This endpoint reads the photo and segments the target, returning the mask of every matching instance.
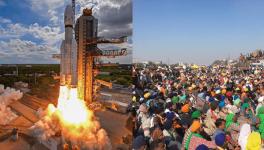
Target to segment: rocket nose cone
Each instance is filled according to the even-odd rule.
[[[71,5],[67,5],[65,9],[64,16],[64,21],[65,25],[73,25],[73,10]]]
[[[65,9],[65,12],[63,13],[70,15],[72,14],[73,10],[71,5],[67,5]]]

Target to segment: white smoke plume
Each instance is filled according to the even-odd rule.
[[[5,125],[9,123],[11,121],[17,117],[17,115],[13,112],[11,110],[9,106],[8,108],[8,105],[15,101],[16,101],[22,98],[23,94],[23,93],[18,90],[16,90],[12,88],[6,87],[8,88],[4,88],[4,87],[5,86],[0,84],[0,125]]]
[[[30,132],[32,136],[37,138],[41,143],[45,142],[51,139],[51,138],[56,139],[61,139],[57,142],[65,143],[70,141],[73,146],[76,146],[83,150],[111,150],[112,148],[110,140],[105,130],[100,127],[100,124],[95,117],[91,120],[92,125],[93,124],[91,128],[84,128],[77,131],[79,131],[78,136],[71,135],[73,134],[68,132],[69,128],[66,128],[61,122],[60,124],[60,120],[56,114],[57,113],[50,114],[50,112],[48,109],[52,108],[51,107],[51,103],[45,111],[40,110],[39,109],[38,114],[41,118],[42,117],[35,125],[30,128]]]

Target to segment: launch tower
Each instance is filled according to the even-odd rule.
[[[78,75],[77,74],[78,82],[78,91],[79,97],[89,103],[93,102],[96,92],[97,88],[97,84],[102,84],[108,86],[112,85],[104,81],[94,79],[96,72],[97,72],[95,62],[95,58],[104,56],[109,57],[121,56],[126,55],[126,49],[116,50],[100,50],[97,46],[97,44],[104,43],[110,43],[117,44],[125,42],[125,36],[117,39],[109,39],[101,38],[97,37],[98,31],[98,21],[92,14],[92,9],[87,8],[83,10],[83,14],[77,20],[75,26],[75,38],[77,42],[77,60],[78,60],[77,64],[78,68],[77,67]]]

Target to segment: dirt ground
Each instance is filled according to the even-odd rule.
[[[112,110],[105,110],[107,111],[96,112],[95,116],[96,115],[99,119],[100,124],[101,122],[101,127],[105,129],[111,141],[114,150],[115,149],[128,149],[127,145],[123,145],[123,139],[122,137],[126,136],[132,133],[129,133],[129,130],[125,128],[125,124],[127,119],[127,115],[111,111]]]

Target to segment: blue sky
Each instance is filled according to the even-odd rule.
[[[184,62],[203,64],[211,64],[215,59],[236,58],[239,56],[240,52],[245,53],[258,49],[264,49],[264,0],[258,0],[251,1],[247,0],[166,0],[162,1],[158,0],[134,0],[133,3],[134,7],[133,14],[133,57],[134,61],[148,61],[146,60],[160,61],[174,63],[179,61]]]
[[[0,0],[0,64],[26,64],[24,63],[42,64],[59,63],[59,61],[52,58],[52,54],[58,54],[61,42],[64,38],[64,10],[66,5],[71,3],[71,0]],[[132,7],[131,0],[124,0],[120,1],[112,0],[92,0],[98,3],[94,9],[93,9],[95,17],[99,18],[99,36],[116,37],[128,35],[131,40],[132,28]],[[132,63],[132,57],[131,53],[132,49],[132,41],[130,41],[121,45],[117,45],[113,48],[128,48],[130,55],[124,57],[120,57],[115,61],[122,63]],[[91,6],[90,1],[84,0],[76,0],[76,18],[81,15],[82,9]],[[100,45],[104,48],[113,47],[112,45]]]

